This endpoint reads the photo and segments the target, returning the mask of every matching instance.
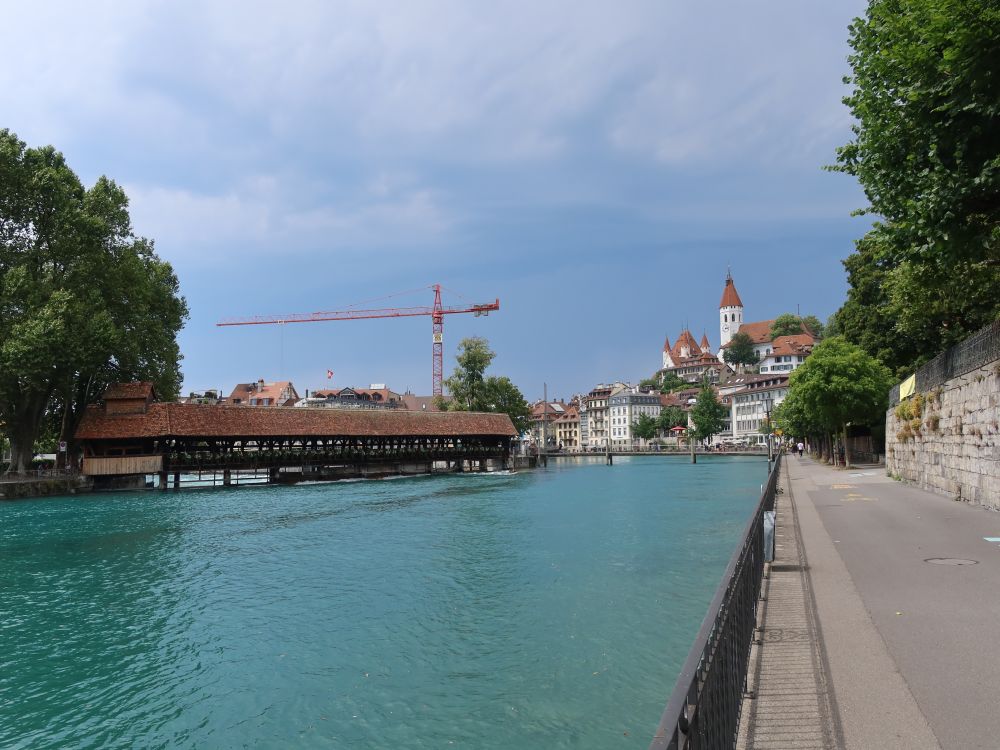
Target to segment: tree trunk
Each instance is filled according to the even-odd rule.
[[[19,406],[14,411],[14,418],[8,426],[7,434],[10,441],[11,462],[7,472],[11,473],[26,473],[30,468],[31,462],[34,456],[34,446],[39,432],[41,420],[46,405],[48,401],[48,394],[33,393],[24,397]]]
[[[847,439],[847,428],[845,423],[842,427],[843,434],[844,458],[844,462],[845,468],[851,468],[851,463],[850,458],[849,447]]]

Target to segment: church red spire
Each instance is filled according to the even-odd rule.
[[[719,307],[743,307],[743,304],[736,289],[730,273],[727,273],[726,283]]]

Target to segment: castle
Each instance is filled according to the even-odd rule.
[[[731,273],[728,272],[719,306],[720,349],[713,353],[706,333],[698,344],[689,330],[685,327],[671,347],[668,337],[663,345],[661,374],[672,373],[689,382],[699,382],[707,378],[711,384],[726,380],[733,370],[724,361],[723,354],[735,334],[742,333],[749,337],[758,356],[760,373],[789,372],[803,362],[815,343],[815,338],[805,327],[800,334],[772,339],[771,334],[774,319],[748,323],[744,321],[744,306],[735,286]]]

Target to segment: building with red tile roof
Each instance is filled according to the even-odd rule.
[[[402,395],[403,408],[413,411],[420,411],[435,412],[440,411],[437,404],[437,397],[433,396],[418,396],[408,392]],[[448,401],[448,396],[443,398]]]
[[[226,402],[231,405],[262,406],[266,407],[285,406],[291,406],[301,399],[290,381],[282,381],[267,383],[262,379],[254,383],[248,383],[238,384],[232,392]]]
[[[809,332],[800,334],[778,337],[771,342],[771,350],[761,360],[759,364],[759,370],[761,374],[783,372],[788,373],[800,366],[811,353],[817,341]]]
[[[570,403],[565,406],[565,410],[554,422],[557,446],[563,449],[573,451],[579,450],[581,446],[580,439],[580,412],[578,404]]]
[[[661,374],[672,373],[689,382],[699,382],[707,377],[710,382],[717,382],[729,369],[712,351],[706,334],[703,334],[701,344],[697,343],[689,330],[684,328],[671,348],[668,339],[666,340],[662,356]]]

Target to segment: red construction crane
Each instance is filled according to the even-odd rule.
[[[490,312],[499,310],[499,298],[492,303],[476,304],[467,307],[455,306],[443,307],[441,300],[441,286],[436,284],[429,288],[434,289],[434,301],[432,307],[385,308],[375,309],[351,309],[339,311],[326,311],[278,316],[261,316],[237,319],[228,319],[218,322],[217,326],[259,325],[384,318],[432,316],[432,373],[433,395],[442,396],[443,355],[443,324],[444,316],[449,314],[472,313],[477,316],[486,315]]]

